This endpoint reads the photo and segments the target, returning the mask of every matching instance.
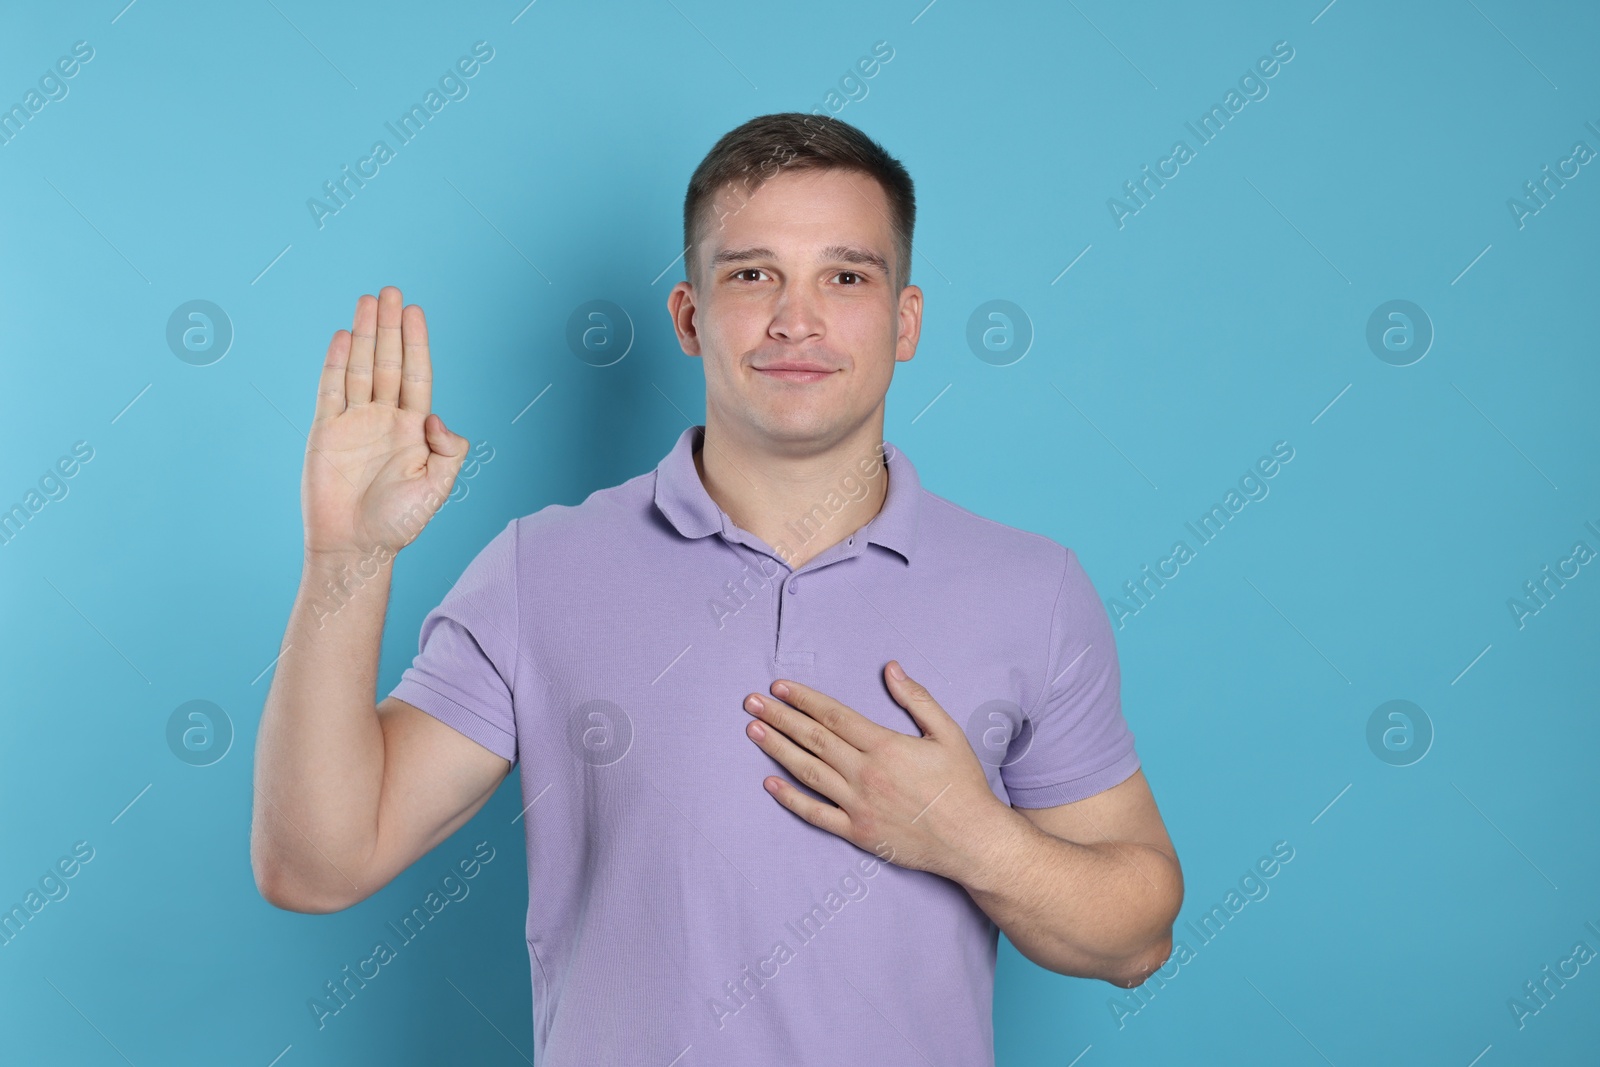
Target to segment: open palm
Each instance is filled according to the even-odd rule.
[[[358,299],[352,330],[337,330],[327,350],[306,452],[302,494],[307,554],[359,554],[383,545],[396,551],[410,543],[445,500],[468,452],[468,439],[450,432],[438,416],[431,414],[431,366],[425,317],[419,306],[403,307],[400,290],[387,285],[376,299],[366,294]]]

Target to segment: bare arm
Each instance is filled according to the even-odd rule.
[[[1173,926],[1184,895],[1180,864],[1141,769],[1118,785],[1074,803],[1043,809],[999,808],[982,862],[971,865],[962,881],[969,894],[1026,958],[1056,973],[1103,980],[1129,989],[1140,984],[1170,956]]]
[[[889,660],[882,673],[891,696],[910,714],[921,735],[884,727],[828,695],[790,678],[773,681],[770,696],[750,693],[744,708],[758,719],[747,726],[751,738],[828,804],[778,776],[766,779],[775,799],[807,821],[900,866],[927,871],[958,883],[1028,960],[1060,974],[1101,979],[1132,989],[1169,957],[1173,924],[1182,902],[1183,884],[1177,857],[1141,768],[1119,784],[1082,799],[1043,809],[1013,808],[995,794],[966,732],[920,683],[906,675],[898,661]]]
[[[375,707],[380,647],[395,554],[414,539],[445,499],[466,455],[468,442],[431,415],[431,372],[425,320],[419,307],[402,308],[400,290],[386,286],[378,298],[360,297],[352,330],[335,333],[324,362],[301,491],[306,537],[302,579],[263,712],[256,750],[251,856],[258,889],[273,904],[293,911],[338,911],[370,896],[470,818],[502,782],[512,764],[425,713],[393,697]]]

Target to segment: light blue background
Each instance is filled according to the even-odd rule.
[[[1600,861],[1596,860],[1597,565],[1519,628],[1506,606],[1580,538],[1595,548],[1598,163],[1588,165],[1520,230],[1506,204],[1579,139],[1600,150],[1600,15],[1591,4],[774,4],[141,2],[12,7],[0,35],[0,104],[14,103],[79,39],[94,46],[65,99],[48,104],[0,153],[1,507],[17,502],[76,440],[95,458],[0,553],[4,589],[4,764],[0,764],[0,902],[9,908],[75,840],[96,855],[0,954],[6,1062],[79,1064],[523,1063],[532,1052],[526,900],[515,775],[468,826],[359,907],[330,917],[275,910],[254,890],[248,856],[253,739],[299,573],[299,480],[318,367],[359,294],[393,283],[424,306],[434,335],[435,410],[495,456],[400,561],[379,692],[387,692],[414,653],[421,616],[511,516],[573,502],[654,466],[688,422],[704,420],[700,365],[681,355],[663,307],[680,276],[681,202],[690,172],[721,133],[761,112],[815,109],[876,40],[895,56],[838,116],[865,129],[911,169],[920,201],[913,280],[926,290],[926,319],[917,358],[897,368],[884,433],[917,463],[926,487],[1000,521],[1074,546],[1104,598],[1184,533],[1277,440],[1296,456],[1249,506],[1118,633],[1126,710],[1188,887],[1178,932],[1197,957],[1120,1028],[1103,984],[1037,969],[1003,942],[994,1004],[999,1064],[1592,1064],[1600,1040],[1600,963],[1591,963],[1519,1030],[1506,1002],[1581,940],[1600,950]],[[306,1005],[448,869],[486,839],[498,852],[459,902],[319,1032]],[[455,101],[319,231],[304,205],[477,40],[496,54]],[[1296,52],[1251,104],[1119,230],[1105,205],[1280,40]],[[1385,300],[1409,299],[1427,311],[1437,335],[1425,359],[1404,368],[1380,362],[1364,341],[1368,315]],[[638,329],[632,352],[604,369],[567,348],[573,308],[594,298],[622,306]],[[182,302],[206,298],[226,309],[236,337],[210,366],[185,364],[166,346],[167,318]],[[1391,698],[1417,703],[1437,732],[1420,762],[1396,767],[1365,741],[1372,710]],[[233,748],[195,768],[166,745],[167,719],[192,699],[216,701],[232,718]],[[995,367],[965,341],[969,316],[985,301],[1013,301],[1035,339],[1025,359]],[[1216,905],[1275,841],[1296,856],[1202,948],[1183,925]]]

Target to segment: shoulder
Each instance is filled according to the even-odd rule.
[[[596,538],[614,534],[629,525],[627,520],[648,521],[649,512],[653,510],[655,470],[649,470],[615,485],[595,490],[576,505],[551,504],[512,520],[521,547],[549,547],[581,544]]]
[[[1030,586],[1047,585],[1052,592],[1065,574],[1072,551],[1051,537],[1000,522],[981,515],[924,488],[919,516],[919,544],[925,544],[947,564],[952,558],[968,560],[1000,576],[1025,582]]]

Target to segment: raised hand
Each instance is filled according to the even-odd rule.
[[[302,494],[306,556],[359,555],[383,546],[394,552],[412,542],[447,497],[468,452],[469,440],[448,430],[439,416],[431,413],[431,366],[425,317],[419,305],[403,307],[401,291],[387,285],[376,299],[367,294],[358,298],[352,330],[337,330],[330,342],[322,372],[304,466]]]

